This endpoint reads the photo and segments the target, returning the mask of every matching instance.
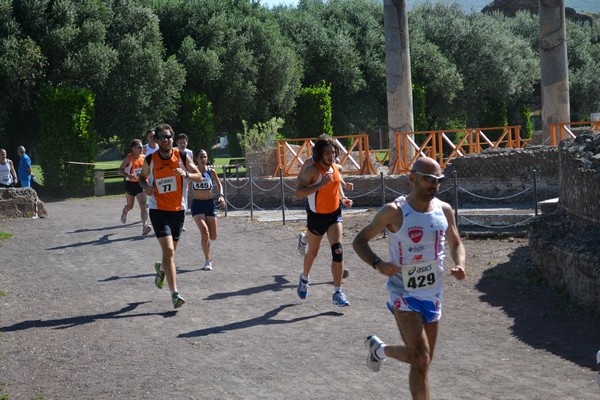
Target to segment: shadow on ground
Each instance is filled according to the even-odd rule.
[[[524,246],[516,249],[510,256],[510,260],[485,271],[476,288],[482,292],[481,300],[504,311],[515,322],[511,328],[514,336],[534,348],[550,352],[583,367],[596,369],[594,357],[597,351],[600,328],[600,319],[570,302],[565,290],[551,287],[538,275],[532,270],[529,247]]]

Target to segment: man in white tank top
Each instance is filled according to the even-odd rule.
[[[412,189],[410,195],[400,197],[382,207],[371,223],[361,230],[354,239],[353,247],[357,255],[383,275],[388,277],[386,287],[390,296],[388,307],[395,317],[404,345],[387,345],[374,335],[368,336],[365,343],[369,350],[367,365],[373,371],[378,372],[382,363],[388,356],[411,365],[409,383],[413,399],[429,399],[428,368],[433,355],[438,332],[438,322],[441,316],[444,245],[447,240],[455,266],[450,269],[450,274],[460,281],[465,278],[466,253],[455,222],[451,206],[435,197],[443,177],[440,165],[432,158],[424,157],[416,161],[409,176]],[[384,229],[388,229],[388,260],[384,261],[373,252],[368,242],[380,234]]]

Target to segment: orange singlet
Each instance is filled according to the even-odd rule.
[[[336,165],[332,163],[332,170],[333,180],[324,187],[318,190],[318,191],[307,196],[308,205],[311,211],[320,214],[330,214],[335,212],[339,207],[340,202],[339,195],[339,189],[341,182],[341,175]],[[329,172],[324,170],[320,163],[312,164],[316,167],[320,174],[314,184],[318,184],[326,173]]]
[[[134,175],[137,177],[139,177],[141,171],[142,171],[144,160],[143,154],[137,160],[133,158],[132,153],[127,154],[129,158],[129,162],[123,170],[129,175]],[[133,182],[138,182],[138,179],[130,179],[128,176],[125,180]]]
[[[150,209],[156,209],[166,211],[179,211],[183,210],[183,177],[175,175],[174,170],[181,167],[186,172],[185,161],[182,157],[177,149],[172,149],[172,156],[168,159],[163,159],[158,151],[146,157],[146,160],[149,164],[150,170],[150,174],[147,182],[155,187],[155,194],[149,197],[148,205]]]

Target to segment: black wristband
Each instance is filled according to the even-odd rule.
[[[372,262],[371,264],[374,269],[377,269],[377,264],[379,264],[382,260],[378,257],[376,257]]]
[[[190,172],[186,171],[186,179],[190,178],[189,177],[189,173]]]

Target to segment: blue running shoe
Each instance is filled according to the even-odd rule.
[[[333,294],[332,298],[332,302],[333,304],[338,306],[339,307],[345,307],[350,305],[349,301],[346,298],[345,294],[340,291],[338,291]]]
[[[299,283],[297,289],[297,294],[299,298],[303,300],[307,298],[309,285],[309,280],[305,280],[302,278],[302,274],[301,274],[299,279]]]

